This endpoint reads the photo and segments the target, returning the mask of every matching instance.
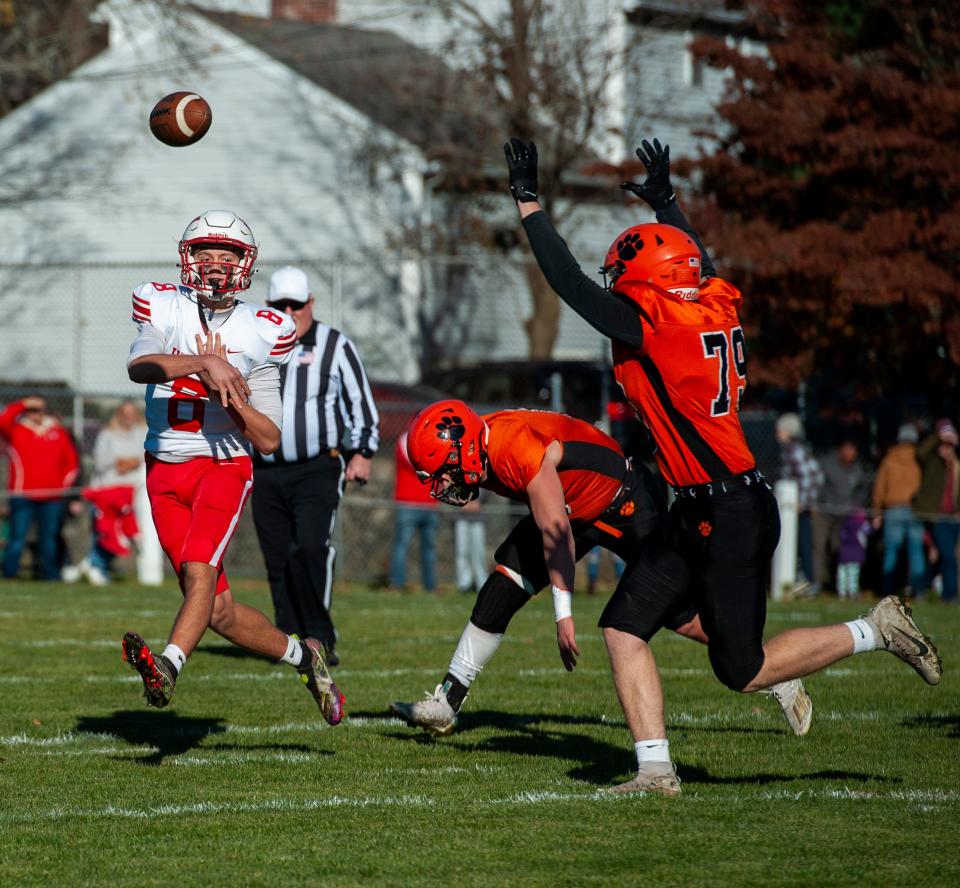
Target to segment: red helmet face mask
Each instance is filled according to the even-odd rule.
[[[258,254],[257,243],[248,225],[232,212],[223,210],[210,210],[193,219],[188,225],[179,244],[181,282],[201,291],[211,300],[219,301],[232,294],[249,288],[254,264]],[[194,256],[205,249],[232,252],[235,256],[234,262],[218,262],[198,260]]]
[[[631,227],[619,235],[609,249],[601,269],[608,289],[617,290],[629,283],[650,283],[690,301],[698,298],[700,279],[700,253],[694,239],[676,227],[659,223],[650,223]]]
[[[480,482],[487,460],[485,447],[486,427],[482,419],[461,400],[447,400],[428,406],[412,420],[407,433],[407,455],[421,482],[431,484],[430,496],[451,505],[462,506],[479,496]]]

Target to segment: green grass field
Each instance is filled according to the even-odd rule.
[[[418,697],[441,678],[472,603],[464,597],[397,596],[344,589],[336,600],[343,664],[336,673],[348,700],[348,719],[334,730],[326,726],[290,668],[247,656],[210,634],[188,664],[169,710],[148,710],[136,676],[120,661],[119,639],[130,628],[156,643],[163,641],[180,597],[173,587],[150,591],[123,584],[106,589],[6,582],[0,593],[0,884],[209,885],[762,885],[960,885],[960,687],[952,670],[960,655],[960,610],[931,604],[916,607],[918,622],[934,635],[947,666],[942,685],[930,689],[903,663],[884,653],[862,655],[807,681],[816,709],[809,736],[795,739],[772,700],[729,693],[712,677],[703,648],[663,632],[653,643],[664,677],[671,748],[684,784],[681,798],[607,796],[597,790],[629,776],[635,764],[595,624],[603,599],[575,599],[583,661],[574,675],[563,672],[556,650],[549,601],[539,600],[518,615],[503,646],[468,698],[457,734],[437,741],[389,717],[388,701]],[[855,617],[858,606],[825,601],[772,606],[767,631]],[[266,608],[265,584],[250,582],[235,586],[238,599]]]

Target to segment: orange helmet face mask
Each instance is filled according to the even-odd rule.
[[[619,291],[624,285],[634,283],[651,283],[686,300],[698,299],[701,270],[701,256],[695,241],[688,235],[676,227],[659,223],[649,223],[634,226],[621,233],[608,250],[601,272],[607,282],[607,289]]]
[[[413,418],[407,432],[407,455],[421,482],[431,484],[431,496],[450,505],[462,506],[479,496],[481,477],[486,466],[487,456],[485,448],[486,427],[482,419],[461,400],[447,400],[430,405]]]

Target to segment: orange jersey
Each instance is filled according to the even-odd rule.
[[[736,312],[743,299],[738,289],[720,278],[710,277],[701,286],[698,301],[688,301],[649,284],[624,285],[624,295],[637,306],[643,325],[643,344],[639,349],[613,341],[614,373],[625,394],[651,432],[657,446],[656,460],[665,479],[673,486],[695,485],[727,478],[755,468],[755,459],[745,439],[738,415],[740,398],[746,383],[745,338]]]
[[[590,424],[563,414],[536,410],[515,409],[501,411],[483,416],[489,430],[487,443],[488,475],[482,486],[508,498],[528,504],[527,488],[540,469],[547,449],[554,440],[563,446],[563,456],[557,470],[561,481],[570,520],[593,520],[609,507],[622,486],[626,471],[626,460],[622,450],[615,440]]]

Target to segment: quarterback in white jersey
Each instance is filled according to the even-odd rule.
[[[288,361],[297,339],[293,321],[273,309],[240,301],[235,295],[249,287],[258,247],[247,224],[231,212],[214,209],[190,221],[180,243],[181,283],[143,283],[133,292],[133,319],[139,328],[127,364],[129,379],[146,385],[147,451],[147,490],[159,539],[178,577],[185,598],[162,654],[155,656],[139,633],[127,632],[122,643],[123,659],[140,674],[148,704],[159,707],[168,705],[181,669],[208,627],[242,647],[295,666],[330,725],[340,722],[344,699],[328,674],[319,640],[285,635],[258,610],[234,601],[221,563],[252,487],[251,446],[269,454],[279,447],[281,414],[279,365]]]
[[[142,283],[133,293],[133,317],[140,331],[130,350],[130,362],[151,354],[199,355],[210,333],[219,334],[228,361],[248,383],[250,405],[280,426],[281,409],[278,365],[286,363],[297,341],[293,321],[275,310],[235,300],[229,309],[209,310],[202,304],[199,292],[184,284]],[[145,398],[148,433],[145,445],[147,452],[164,461],[179,462],[198,456],[226,457],[250,453],[251,445],[219,399],[210,393],[197,373],[147,385]]]

